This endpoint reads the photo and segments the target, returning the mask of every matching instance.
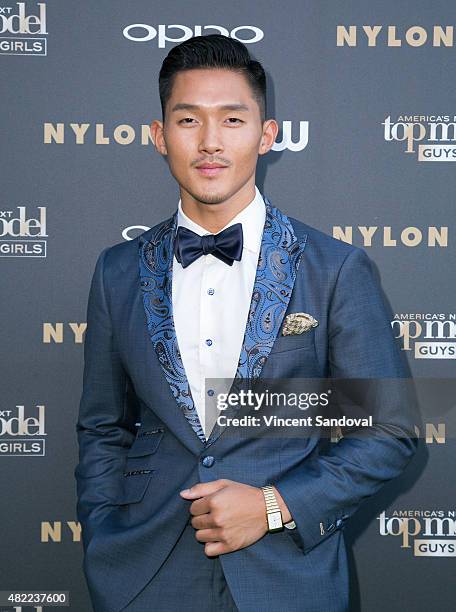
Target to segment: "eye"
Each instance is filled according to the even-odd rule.
[[[193,118],[187,117],[184,118],[178,121],[179,125],[181,123],[186,123],[188,121],[193,121]]]
[[[243,123],[244,122],[240,119],[235,117],[231,117],[228,119],[231,123],[234,119],[234,123],[235,122]]]

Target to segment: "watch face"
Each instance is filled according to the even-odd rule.
[[[283,524],[282,522],[281,511],[276,511],[278,512],[268,513],[268,522],[269,530],[282,528]]]

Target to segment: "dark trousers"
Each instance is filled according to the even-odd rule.
[[[203,543],[197,541],[195,537],[195,530],[189,522],[166,560],[159,570],[144,588],[121,612],[238,612],[224,576],[219,558],[206,556]]]

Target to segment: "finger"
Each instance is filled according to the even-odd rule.
[[[228,482],[224,479],[220,479],[212,481],[205,483],[198,483],[188,489],[180,490],[180,495],[186,499],[195,499],[209,495],[226,486]]]
[[[221,542],[209,542],[205,544],[205,554],[210,557],[217,556],[217,555],[226,553],[230,551],[229,547]]]
[[[192,517],[191,522],[192,526],[196,529],[210,529],[218,527],[214,522],[211,513],[204,514],[198,515]]]
[[[207,498],[198,499],[191,504],[189,508],[189,512],[194,516],[197,516],[207,514],[210,512],[210,500]]]
[[[195,532],[195,537],[198,541],[203,542],[220,542],[220,536],[217,529],[200,529]]]

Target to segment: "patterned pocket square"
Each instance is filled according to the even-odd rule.
[[[287,315],[282,329],[282,336],[300,334],[304,332],[308,331],[312,328],[318,326],[318,321],[309,314],[305,313],[292,313]]]

